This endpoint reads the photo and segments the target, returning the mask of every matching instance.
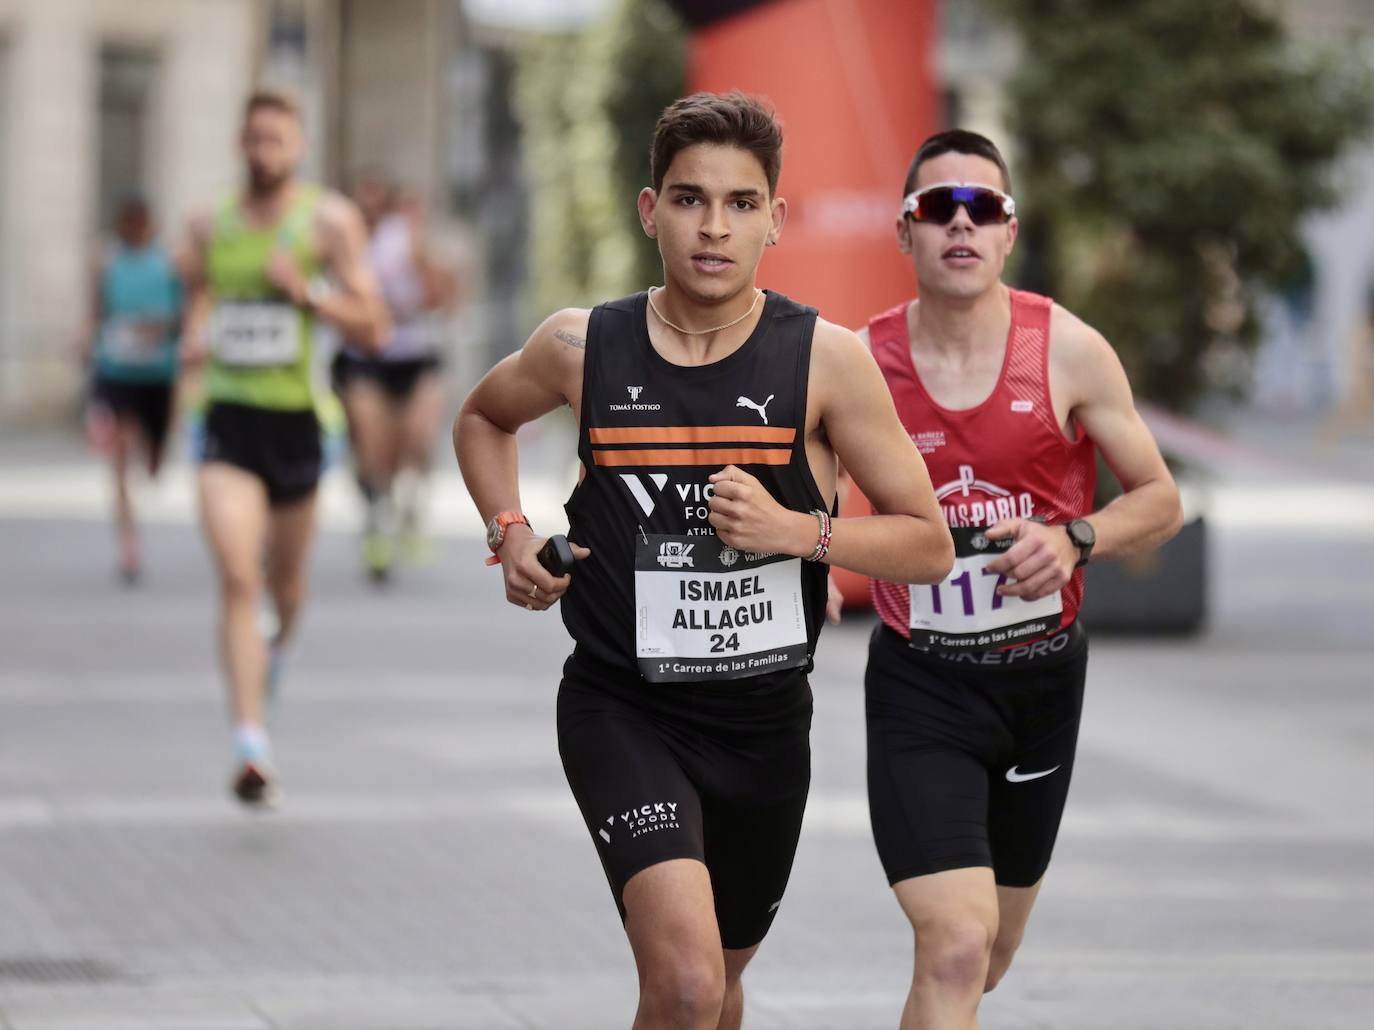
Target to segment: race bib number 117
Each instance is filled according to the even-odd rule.
[[[1009,582],[1006,576],[986,568],[993,560],[1012,546],[1014,540],[989,540],[982,529],[974,527],[952,527],[956,557],[951,576],[938,585],[910,585],[910,626],[912,647],[951,652],[994,650],[1054,631],[1061,624],[1062,600],[1059,591],[1033,602],[999,594],[996,588]]]

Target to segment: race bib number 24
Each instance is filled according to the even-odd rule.
[[[809,659],[801,580],[801,559],[788,555],[743,553],[721,542],[717,536],[640,535],[636,537],[635,572],[636,647],[640,673],[650,682],[738,679],[805,665]]]

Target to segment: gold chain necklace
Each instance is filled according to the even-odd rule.
[[[667,326],[684,335],[706,335],[722,331],[738,324],[750,316],[756,308],[759,300],[763,295],[763,291],[756,288],[756,294],[753,302],[748,310],[734,320],[713,328],[698,330],[691,330],[681,327],[670,321],[664,316],[654,303],[653,296],[655,290],[660,290],[665,287],[656,287],[649,290],[647,294],[648,304],[658,318]]]

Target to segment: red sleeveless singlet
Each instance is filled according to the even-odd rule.
[[[913,364],[907,330],[908,301],[872,318],[869,323],[871,348],[892,393],[900,419],[923,456],[944,515],[952,527],[986,527],[1004,518],[1041,516],[1052,524],[1062,524],[1091,512],[1096,476],[1094,445],[1080,429],[1076,441],[1066,440],[1058,424],[1050,398],[1048,362],[1051,299],[1031,293],[1011,289],[1011,322],[1002,369],[991,395],[973,408],[954,410],[939,406],[926,391]],[[905,636],[910,636],[908,585],[873,580],[869,583],[875,607],[885,624]],[[1083,594],[1083,574],[1080,568],[1062,590],[1062,628],[1067,628],[1078,614]]]

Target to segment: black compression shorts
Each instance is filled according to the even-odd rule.
[[[104,407],[114,415],[129,415],[137,421],[148,444],[154,465],[160,460],[170,424],[174,384],[170,382],[145,382],[98,378],[91,384],[91,397],[94,402]]]
[[[1042,655],[1020,667],[982,667],[947,660],[913,650],[902,636],[880,624],[871,639],[865,683],[868,736],[868,785],[872,831],[889,883],[955,868],[992,867],[999,885],[1025,888],[1038,882],[1048,866],[1068,792],[1074,760],[1087,664],[1087,638],[1077,626],[1051,639]]]
[[[809,789],[812,695],[805,675],[797,671],[723,683],[647,683],[636,673],[574,654],[566,663],[558,697],[557,720],[560,752],[568,781],[595,844],[623,920],[623,887],[637,872],[666,860],[685,858],[703,861],[710,875],[723,948],[742,949],[758,944],[769,930],[789,878]]]
[[[274,506],[288,504],[304,499],[315,490],[322,472],[322,451],[319,424],[314,410],[279,411],[217,401],[208,409],[205,420],[205,438],[201,458],[202,462],[225,462],[256,475],[265,485],[270,503]]]
[[[335,390],[342,393],[350,382],[361,379],[376,382],[393,401],[403,401],[409,398],[423,375],[436,372],[442,367],[438,355],[425,355],[413,358],[390,360],[361,358],[341,350],[335,357],[331,367],[332,381]]]

